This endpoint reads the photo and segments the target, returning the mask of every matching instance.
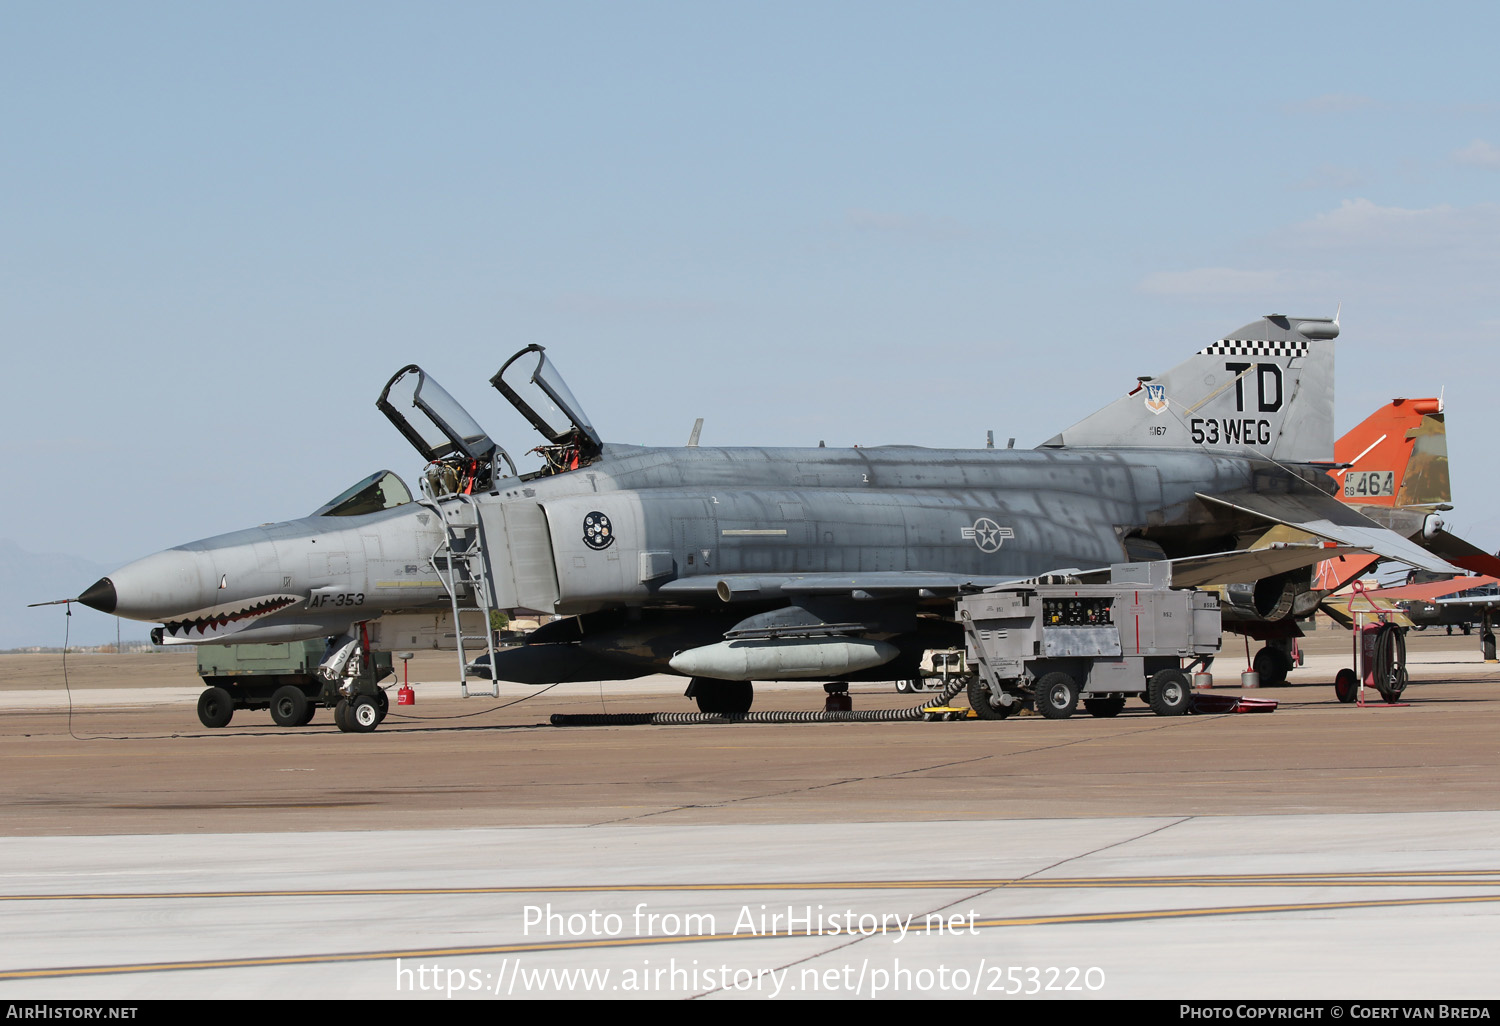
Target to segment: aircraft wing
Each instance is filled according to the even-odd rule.
[[[1457,597],[1459,593],[1473,591],[1500,583],[1495,577],[1484,576],[1478,577],[1459,576],[1445,580],[1394,586],[1365,593],[1371,596],[1396,600],[1413,600],[1433,602],[1445,597]]]
[[[710,575],[674,580],[661,586],[659,596],[704,600],[717,597],[725,601],[743,601],[778,595],[849,595],[856,598],[892,598],[904,595],[927,599],[977,591],[1053,575],[1064,575],[1090,584],[1109,580],[1110,567],[1089,569],[1059,568],[1043,575],[1025,576],[968,575],[911,571],[893,571],[856,574],[754,575]],[[1329,542],[1280,543],[1260,548],[1216,553],[1170,560],[1173,586],[1194,587],[1251,580],[1311,565],[1327,558],[1370,551]]]
[[[1436,599],[1436,604],[1445,605],[1461,605],[1488,606],[1500,604],[1500,595],[1486,595],[1484,596],[1455,596]]]
[[[705,599],[716,596],[725,601],[753,600],[760,597],[818,594],[844,594],[859,598],[893,597],[909,594],[923,599],[984,589],[1034,578],[1017,576],[967,575],[919,571],[891,571],[855,574],[824,573],[780,576],[747,574],[727,575],[706,575],[675,580],[664,584],[657,593],[662,596],[689,599]]]
[[[1282,524],[1354,549],[1359,549],[1418,567],[1445,573],[1458,573],[1458,569],[1414,543],[1383,527],[1323,492],[1309,487],[1295,491],[1275,492],[1238,491],[1214,495],[1197,493],[1199,500],[1253,515],[1275,524]]]

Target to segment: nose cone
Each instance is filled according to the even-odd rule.
[[[87,589],[78,597],[78,601],[85,605],[105,613],[114,613],[117,602],[117,595],[113,582],[106,577],[101,579]]]
[[[95,608],[126,618],[148,621],[163,621],[176,618],[220,601],[212,557],[206,553],[181,549],[160,552],[122,567],[92,586],[79,600]]]

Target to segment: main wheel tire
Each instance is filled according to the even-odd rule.
[[[383,722],[389,711],[389,698],[387,692],[382,689],[377,689],[375,698],[379,714],[379,719],[376,723]]]
[[[339,730],[343,732],[352,732],[353,728],[351,727],[349,719],[350,705],[348,701],[341,698],[337,703],[334,710],[334,717],[335,723]]]
[[[991,691],[978,674],[970,677],[966,687],[969,703],[978,718],[988,720],[1001,720],[1007,718],[1016,706],[1012,705],[996,705],[991,703]]]
[[[1257,652],[1251,667],[1258,673],[1261,686],[1279,686],[1285,684],[1288,674],[1293,668],[1292,660],[1288,654],[1282,650],[1268,645]]]
[[[1334,684],[1335,693],[1339,702],[1347,704],[1355,701],[1358,695],[1359,687],[1359,680],[1354,670],[1347,668],[1338,671]]]
[[[753,683],[746,681],[729,681],[706,678],[696,678],[693,682],[693,696],[700,712],[707,714],[732,715],[748,713],[753,703]]]
[[[1042,677],[1035,690],[1035,705],[1037,710],[1043,717],[1051,719],[1063,719],[1072,716],[1076,709],[1079,698],[1079,689],[1077,684],[1069,674],[1062,672],[1051,672]]]
[[[351,732],[367,733],[375,730],[381,719],[378,701],[370,695],[358,695],[350,705],[345,717]]]
[[[1147,698],[1152,709],[1157,715],[1166,716],[1182,715],[1188,712],[1191,704],[1191,688],[1187,676],[1179,669],[1165,669],[1153,675],[1148,683]]]
[[[208,688],[200,694],[197,706],[198,717],[203,726],[213,729],[225,727],[231,721],[234,709],[234,700],[230,693],[224,688],[216,686]]]
[[[1126,698],[1122,695],[1108,697],[1092,698],[1084,698],[1083,703],[1086,710],[1092,716],[1102,718],[1111,718],[1116,716],[1125,708]]]
[[[270,710],[273,721],[279,726],[290,727],[303,725],[306,721],[309,704],[305,694],[298,686],[287,684],[277,689],[273,694],[270,701]]]

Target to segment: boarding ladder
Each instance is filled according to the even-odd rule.
[[[444,526],[444,537],[428,560],[447,591],[451,601],[459,667],[459,681],[462,698],[472,697],[468,688],[469,664],[465,643],[483,640],[488,653],[490,670],[490,697],[499,697],[494,632],[491,628],[491,611],[495,608],[493,588],[478,509],[472,496],[460,493],[444,497],[440,500],[423,499],[418,501],[438,515]],[[473,614],[478,614],[481,633],[472,633]],[[465,632],[464,614],[470,615],[470,633]]]

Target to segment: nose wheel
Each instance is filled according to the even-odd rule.
[[[383,691],[377,691],[376,695],[357,694],[352,700],[342,699],[336,705],[334,714],[335,722],[341,731],[351,733],[372,733],[384,718],[388,709],[388,699]]]

